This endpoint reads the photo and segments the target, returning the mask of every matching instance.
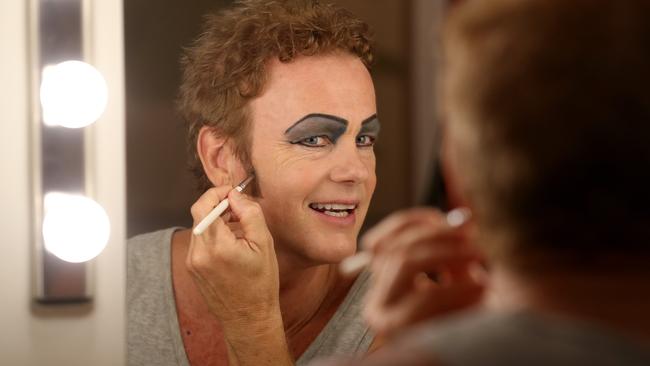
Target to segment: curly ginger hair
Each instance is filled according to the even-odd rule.
[[[369,70],[373,60],[371,36],[368,25],[346,10],[334,5],[321,3],[315,0],[239,0],[233,7],[207,16],[200,36],[184,53],[181,62],[183,73],[178,102],[179,109],[188,126],[188,147],[190,154],[189,167],[198,180],[199,189],[204,190],[212,186],[204,171],[196,150],[197,137],[202,126],[212,127],[214,132],[233,139],[237,157],[246,165],[250,165],[250,153],[249,132],[251,123],[247,109],[248,103],[262,92],[265,85],[266,69],[269,60],[275,58],[286,64],[299,57],[341,52],[349,53],[359,58]]]

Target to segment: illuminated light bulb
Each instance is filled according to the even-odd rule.
[[[42,72],[42,80],[40,90],[40,97],[43,115],[43,122],[49,126],[61,126],[69,128],[80,128],[91,124],[99,118],[106,108],[108,97],[108,90],[105,80],[99,71],[89,64],[79,61],[66,61],[52,66],[46,66]]]
[[[108,241],[110,234],[110,225],[108,217],[103,208],[93,200],[84,196],[52,192],[45,195],[44,202],[44,210],[45,214],[42,229],[45,248],[57,257],[68,262],[78,263],[87,261],[95,257],[102,252]]]

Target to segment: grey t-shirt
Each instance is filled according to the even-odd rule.
[[[129,240],[127,246],[127,353],[129,366],[155,365],[160,366],[189,366],[180,331],[177,315],[172,282],[171,265],[171,239],[173,232],[180,228],[171,228],[140,235]],[[352,355],[365,353],[375,337],[361,318],[362,300],[369,284],[369,274],[364,272],[358,278],[335,314],[322,331],[297,361],[296,365],[305,365],[317,358],[341,355]]]
[[[458,315],[441,321],[434,321],[418,327],[398,341],[400,353],[415,355],[426,364],[428,360],[444,366],[492,366],[515,365],[538,366],[572,366],[576,365],[595,366],[650,366],[650,348],[634,341],[614,331],[588,323],[551,316],[541,315],[526,311],[501,312],[477,311]]]

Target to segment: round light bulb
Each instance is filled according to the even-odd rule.
[[[92,199],[79,195],[52,192],[45,195],[44,208],[45,213],[42,228],[45,248],[57,257],[68,262],[78,263],[87,261],[95,257],[102,252],[108,241],[110,234],[110,225],[108,217],[103,208]]]
[[[89,64],[79,61],[67,61],[51,66],[46,66],[43,70],[40,91],[40,97],[43,115],[43,122],[50,126],[61,126],[69,128],[80,128],[91,124],[99,118],[106,108],[108,97],[108,90],[105,80],[99,71]]]

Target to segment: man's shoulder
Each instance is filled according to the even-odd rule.
[[[163,252],[168,252],[172,236],[175,231],[180,228],[172,227],[146,233],[139,234],[128,239],[127,242],[127,259],[130,265],[132,261],[150,261],[155,258],[157,262]],[[137,264],[142,265],[142,263]]]
[[[483,365],[497,365],[512,364],[513,360],[520,364],[535,365],[567,365],[584,364],[610,366],[621,364],[632,365],[646,365],[650,359],[650,355],[610,330],[604,329],[589,323],[548,315],[538,314],[526,311],[499,312],[483,310],[477,310],[457,314],[441,320],[434,320],[417,328],[401,341],[405,344],[409,344],[446,364]],[[598,349],[599,355],[594,354],[594,349]]]
[[[127,240],[127,290],[139,289],[138,291],[149,288],[152,283],[160,283],[167,275],[170,271],[171,262],[170,257],[171,238],[173,234],[178,228],[168,228],[160,230],[137,235]]]
[[[173,313],[173,293],[171,281],[170,255],[171,237],[178,228],[168,228],[161,230],[137,235],[127,240],[127,341],[129,357],[129,365],[178,365],[179,346],[177,341],[178,335],[174,333],[174,325],[177,321]]]
[[[155,245],[165,241],[166,240],[170,240],[173,232],[179,229],[178,227],[172,227],[145,233],[138,234],[132,237],[127,240],[127,247],[132,248],[143,249],[142,246],[148,246],[153,244]]]

